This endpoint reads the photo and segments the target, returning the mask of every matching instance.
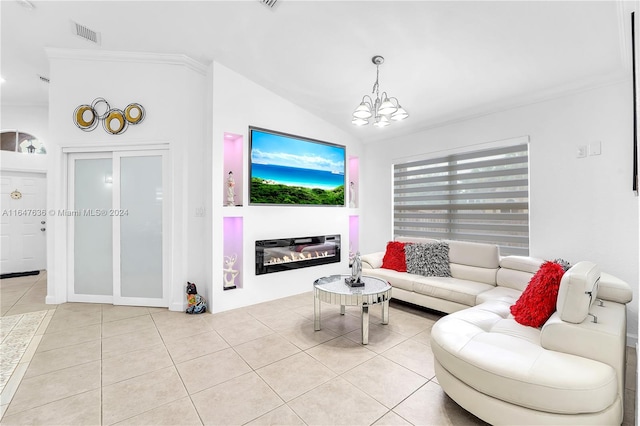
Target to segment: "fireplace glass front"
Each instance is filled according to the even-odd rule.
[[[264,274],[313,266],[340,262],[340,235],[321,236],[260,240],[255,242],[256,275]]]

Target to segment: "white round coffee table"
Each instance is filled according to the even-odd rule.
[[[345,278],[349,278],[351,275],[333,275],[317,279],[314,283],[314,329],[317,331],[321,329],[320,321],[321,319],[321,302],[324,302],[341,306],[340,312],[343,316],[345,312],[345,306],[360,306],[362,310],[361,315],[362,344],[368,344],[369,319],[369,306],[375,304],[382,304],[382,324],[388,324],[389,316],[389,301],[391,297],[391,287],[388,282],[379,278],[367,276],[361,278],[365,285],[360,287],[351,287],[345,283]]]

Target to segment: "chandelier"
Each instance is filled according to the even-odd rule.
[[[382,95],[379,94],[379,66],[384,63],[384,57],[377,55],[372,58],[372,62],[376,65],[376,80],[373,86],[372,95],[375,94],[375,101],[370,95],[365,95],[353,114],[352,125],[362,126],[370,123],[369,119],[373,119],[373,125],[381,128],[390,125],[392,120],[397,121],[403,120],[408,117],[408,113],[401,106],[396,97],[388,97],[387,92],[382,92]]]

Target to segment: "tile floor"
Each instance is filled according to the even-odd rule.
[[[469,414],[444,394],[434,375],[433,357],[429,344],[430,330],[438,315],[398,303],[391,304],[389,325],[381,326],[379,309],[371,308],[370,345],[360,345],[359,310],[350,308],[343,317],[337,307],[323,304],[322,330],[314,333],[312,292],[223,313],[191,316],[163,309],[72,303],[45,306],[46,275],[0,280],[0,348],[11,353],[22,352],[18,360],[13,354],[10,362],[0,362],[3,372],[11,377],[2,383],[0,424],[73,425],[242,425],[342,425],[483,425],[482,421]],[[634,423],[636,351],[629,351],[625,425]]]

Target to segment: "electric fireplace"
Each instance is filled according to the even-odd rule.
[[[255,242],[256,275],[265,274],[320,265],[340,262],[340,235],[327,235],[321,236],[259,240]]]

